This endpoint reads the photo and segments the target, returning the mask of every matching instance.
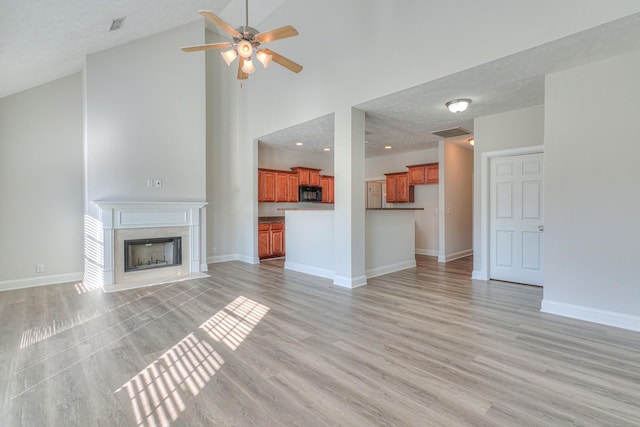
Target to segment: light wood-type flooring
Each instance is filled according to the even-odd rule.
[[[418,267],[369,280],[369,285],[352,290],[332,286],[331,281],[281,269],[281,263],[248,264],[233,262],[210,265],[210,278],[108,294],[73,283],[0,293],[0,426],[151,426],[155,425],[314,426],[486,426],[565,425],[640,426],[640,333],[539,313],[542,289],[523,285],[470,280],[471,258],[438,265],[434,258],[418,256]]]

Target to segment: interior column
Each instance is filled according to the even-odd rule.
[[[334,138],[335,194],[334,263],[335,269],[334,284],[350,288],[366,285],[365,264],[365,173],[364,169],[365,161],[365,112],[348,106],[335,112]]]

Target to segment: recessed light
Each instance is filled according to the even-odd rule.
[[[296,146],[302,146],[305,144],[302,142],[298,142],[297,141]]]
[[[474,146],[475,141],[474,138],[472,138],[468,140],[468,143],[472,146]]]
[[[327,147],[323,149],[323,150],[327,152],[332,150],[330,149],[332,148]]]
[[[393,146],[388,145],[384,147],[384,148],[388,150],[393,148],[391,147]]]

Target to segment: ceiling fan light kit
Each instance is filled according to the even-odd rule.
[[[452,100],[450,101],[445,104],[449,111],[453,113],[457,113],[465,111],[468,107],[471,102],[472,102],[471,99],[463,98],[464,99],[460,99]]]
[[[197,12],[222,30],[232,36],[233,42],[225,42],[183,47],[183,52],[190,52],[234,47],[228,50],[219,52],[228,66],[239,56],[237,79],[242,80],[247,79],[249,75],[256,71],[252,59],[254,52],[257,60],[266,68],[273,61],[295,73],[299,73],[303,67],[287,58],[269,49],[259,47],[263,44],[298,35],[297,29],[289,25],[261,33],[256,29],[248,26],[248,0],[246,0],[246,25],[235,29],[225,22],[211,11],[201,10]]]

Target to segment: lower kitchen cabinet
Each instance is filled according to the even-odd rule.
[[[285,255],[285,228],[283,222],[275,222],[271,223],[258,223],[258,250],[259,258],[264,259],[282,257]]]

